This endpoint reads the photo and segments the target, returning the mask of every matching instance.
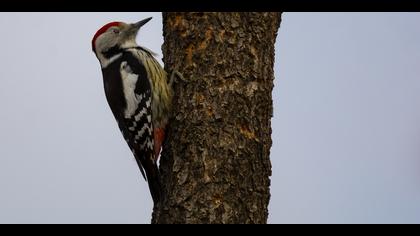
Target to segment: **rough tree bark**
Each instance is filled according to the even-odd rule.
[[[180,80],[174,85],[175,92],[171,125],[168,132],[168,138],[164,145],[160,165],[163,187],[163,200],[154,210],[152,223],[267,223],[270,190],[271,164],[269,158],[271,143],[272,94],[273,84],[274,46],[281,19],[281,13],[163,13],[163,23],[164,45],[162,45],[165,67],[168,72],[176,67],[186,80]]]

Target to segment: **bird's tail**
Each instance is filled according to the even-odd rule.
[[[160,201],[161,197],[161,190],[160,177],[158,167],[156,163],[153,159],[146,158],[143,164],[138,158],[137,159],[136,157],[137,164],[138,162],[139,167],[142,172],[144,178],[143,168],[144,169],[150,192],[155,205]]]

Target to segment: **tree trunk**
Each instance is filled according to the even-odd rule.
[[[164,37],[163,54],[166,71],[178,70],[184,78],[173,85],[175,93],[172,116],[160,163],[163,192],[162,201],[154,209],[152,223],[267,223],[268,205],[270,197],[270,187],[271,165],[269,157],[271,144],[272,93],[273,85],[274,46],[281,19],[281,13],[163,13],[163,31]]]

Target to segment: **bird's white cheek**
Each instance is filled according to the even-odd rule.
[[[137,47],[138,45],[135,40],[135,39],[136,38],[125,41],[122,45],[122,48],[126,48]]]
[[[117,54],[112,57],[108,59],[106,57],[99,53],[98,56],[98,58],[100,62],[102,68],[105,68],[112,63],[118,59],[122,56],[122,53]]]

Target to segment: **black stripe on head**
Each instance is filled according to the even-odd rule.
[[[117,45],[116,45],[112,47],[107,50],[102,52],[102,53],[105,57],[105,58],[109,59],[114,56],[120,53],[122,53],[123,50]]]

